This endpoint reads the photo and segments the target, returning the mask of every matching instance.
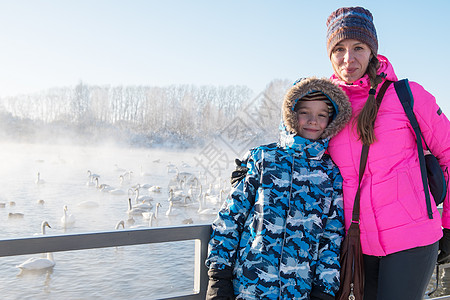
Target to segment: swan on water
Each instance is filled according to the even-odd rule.
[[[148,209],[145,209],[137,207],[133,207],[131,202],[131,198],[128,198],[128,207],[127,214],[130,215],[142,215],[142,213],[148,211]]]
[[[156,220],[157,220],[159,215],[159,211],[160,207],[162,207],[161,203],[157,202],[155,206],[155,210],[154,214],[153,212],[146,211],[148,212],[142,212],[142,215],[144,219],[148,219],[153,218]]]
[[[46,204],[44,203],[46,202],[42,199],[38,199],[37,202],[37,204],[42,205]]]
[[[153,197],[152,197],[148,195],[140,195],[139,189],[140,191],[140,187],[139,185],[136,189],[135,187],[133,194],[135,194],[135,203],[137,203],[141,202],[141,203],[153,201]],[[130,189],[129,191],[129,196],[130,194]]]
[[[70,214],[67,213],[68,209],[67,205],[64,205],[63,210],[63,216],[61,217],[61,221],[63,228],[67,228],[73,226],[75,222],[75,218],[74,215]]]
[[[45,182],[45,180],[41,179],[40,176],[40,172],[38,172],[37,175],[37,179],[35,181],[36,184],[44,184]]]
[[[53,255],[50,251],[45,258],[42,257],[38,258],[34,257],[27,260],[19,265],[16,265],[17,268],[21,269],[21,271],[27,271],[40,270],[52,268],[55,266],[55,263]],[[47,227],[51,228],[47,221],[43,221],[41,225],[41,231],[42,235],[45,235],[45,228]]]
[[[92,181],[94,181],[95,178],[99,178],[100,176],[100,175],[93,173],[89,170],[87,171],[88,175],[88,178]]]
[[[19,219],[23,218],[24,216],[24,214],[22,213],[10,213],[12,212],[8,213],[8,218]]]
[[[174,209],[173,205],[173,201],[169,201],[169,207],[165,214],[167,215],[165,216],[176,216],[180,214],[180,213],[179,209]]]
[[[144,171],[143,170],[142,164],[140,167],[140,175],[143,177],[147,176],[151,176],[152,174],[152,173]]]
[[[205,200],[206,194],[204,194],[203,197],[203,199],[199,199],[199,207],[197,213],[200,215],[216,215],[218,212],[217,208],[213,207],[205,207],[206,203]]]
[[[162,192],[161,191],[161,187],[156,185],[152,185],[154,186],[150,186],[148,189],[149,192],[158,193]]]
[[[205,203],[209,202],[210,203],[217,204],[221,205],[223,201],[223,195],[225,192],[222,188],[219,193],[219,195],[213,195],[205,194]]]
[[[121,225],[124,230],[125,226],[125,225],[123,220],[121,220],[116,224],[115,228],[117,231],[120,227]]]

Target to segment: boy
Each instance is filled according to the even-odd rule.
[[[344,92],[327,79],[308,78],[297,82],[286,94],[283,104],[283,120],[280,142],[253,148],[247,153],[245,166],[248,170],[245,179],[240,180],[232,190],[212,226],[213,230],[206,262],[210,279],[206,299],[333,299],[339,287],[339,258],[340,246],[344,233],[342,199],[342,178],[339,171],[325,151],[330,138],[339,132],[350,119],[351,109],[348,99]]]

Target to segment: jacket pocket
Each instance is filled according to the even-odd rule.
[[[397,196],[398,200],[404,209],[410,216],[412,220],[417,220],[426,217],[426,203],[423,191],[417,185],[422,184],[420,174],[414,177],[418,179],[417,182],[413,180],[411,172],[415,170],[414,168],[410,171],[406,170],[398,172],[397,181],[398,179],[397,188]]]

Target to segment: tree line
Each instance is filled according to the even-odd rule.
[[[211,138],[227,124],[233,121],[241,110],[250,103],[258,107],[265,103],[251,103],[259,101],[252,90],[246,86],[235,85],[231,86],[213,86],[173,85],[165,87],[141,86],[107,86],[89,85],[82,82],[73,87],[54,88],[38,93],[0,98],[0,125],[3,130],[3,138],[18,140],[31,140],[68,137],[93,142],[108,139],[121,140],[126,143],[152,145],[171,140],[187,144],[196,141]],[[280,103],[289,81],[283,80],[275,80],[268,84],[263,93]]]

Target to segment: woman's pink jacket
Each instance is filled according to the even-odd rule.
[[[367,164],[361,186],[361,205],[360,224],[362,249],[364,254],[382,256],[410,248],[432,244],[442,237],[442,227],[450,228],[450,214],[449,191],[445,199],[442,220],[432,198],[433,220],[428,217],[424,192],[419,165],[415,134],[396,94],[393,83],[387,90],[380,107],[374,128],[377,141],[370,146]],[[343,89],[349,97],[353,112],[352,118],[345,128],[330,141],[328,151],[342,173],[343,178],[345,220],[346,230],[350,225],[353,205],[358,183],[358,174],[362,144],[357,138],[354,121],[367,100],[370,85],[367,75],[351,85],[345,84],[334,75],[330,78]],[[414,111],[424,137],[433,154],[437,156],[448,181],[448,170],[450,163],[450,122],[440,110],[433,96],[417,83],[409,82],[414,99]],[[384,72],[389,80],[398,80],[390,63],[384,56],[378,55],[381,65],[379,72]]]

